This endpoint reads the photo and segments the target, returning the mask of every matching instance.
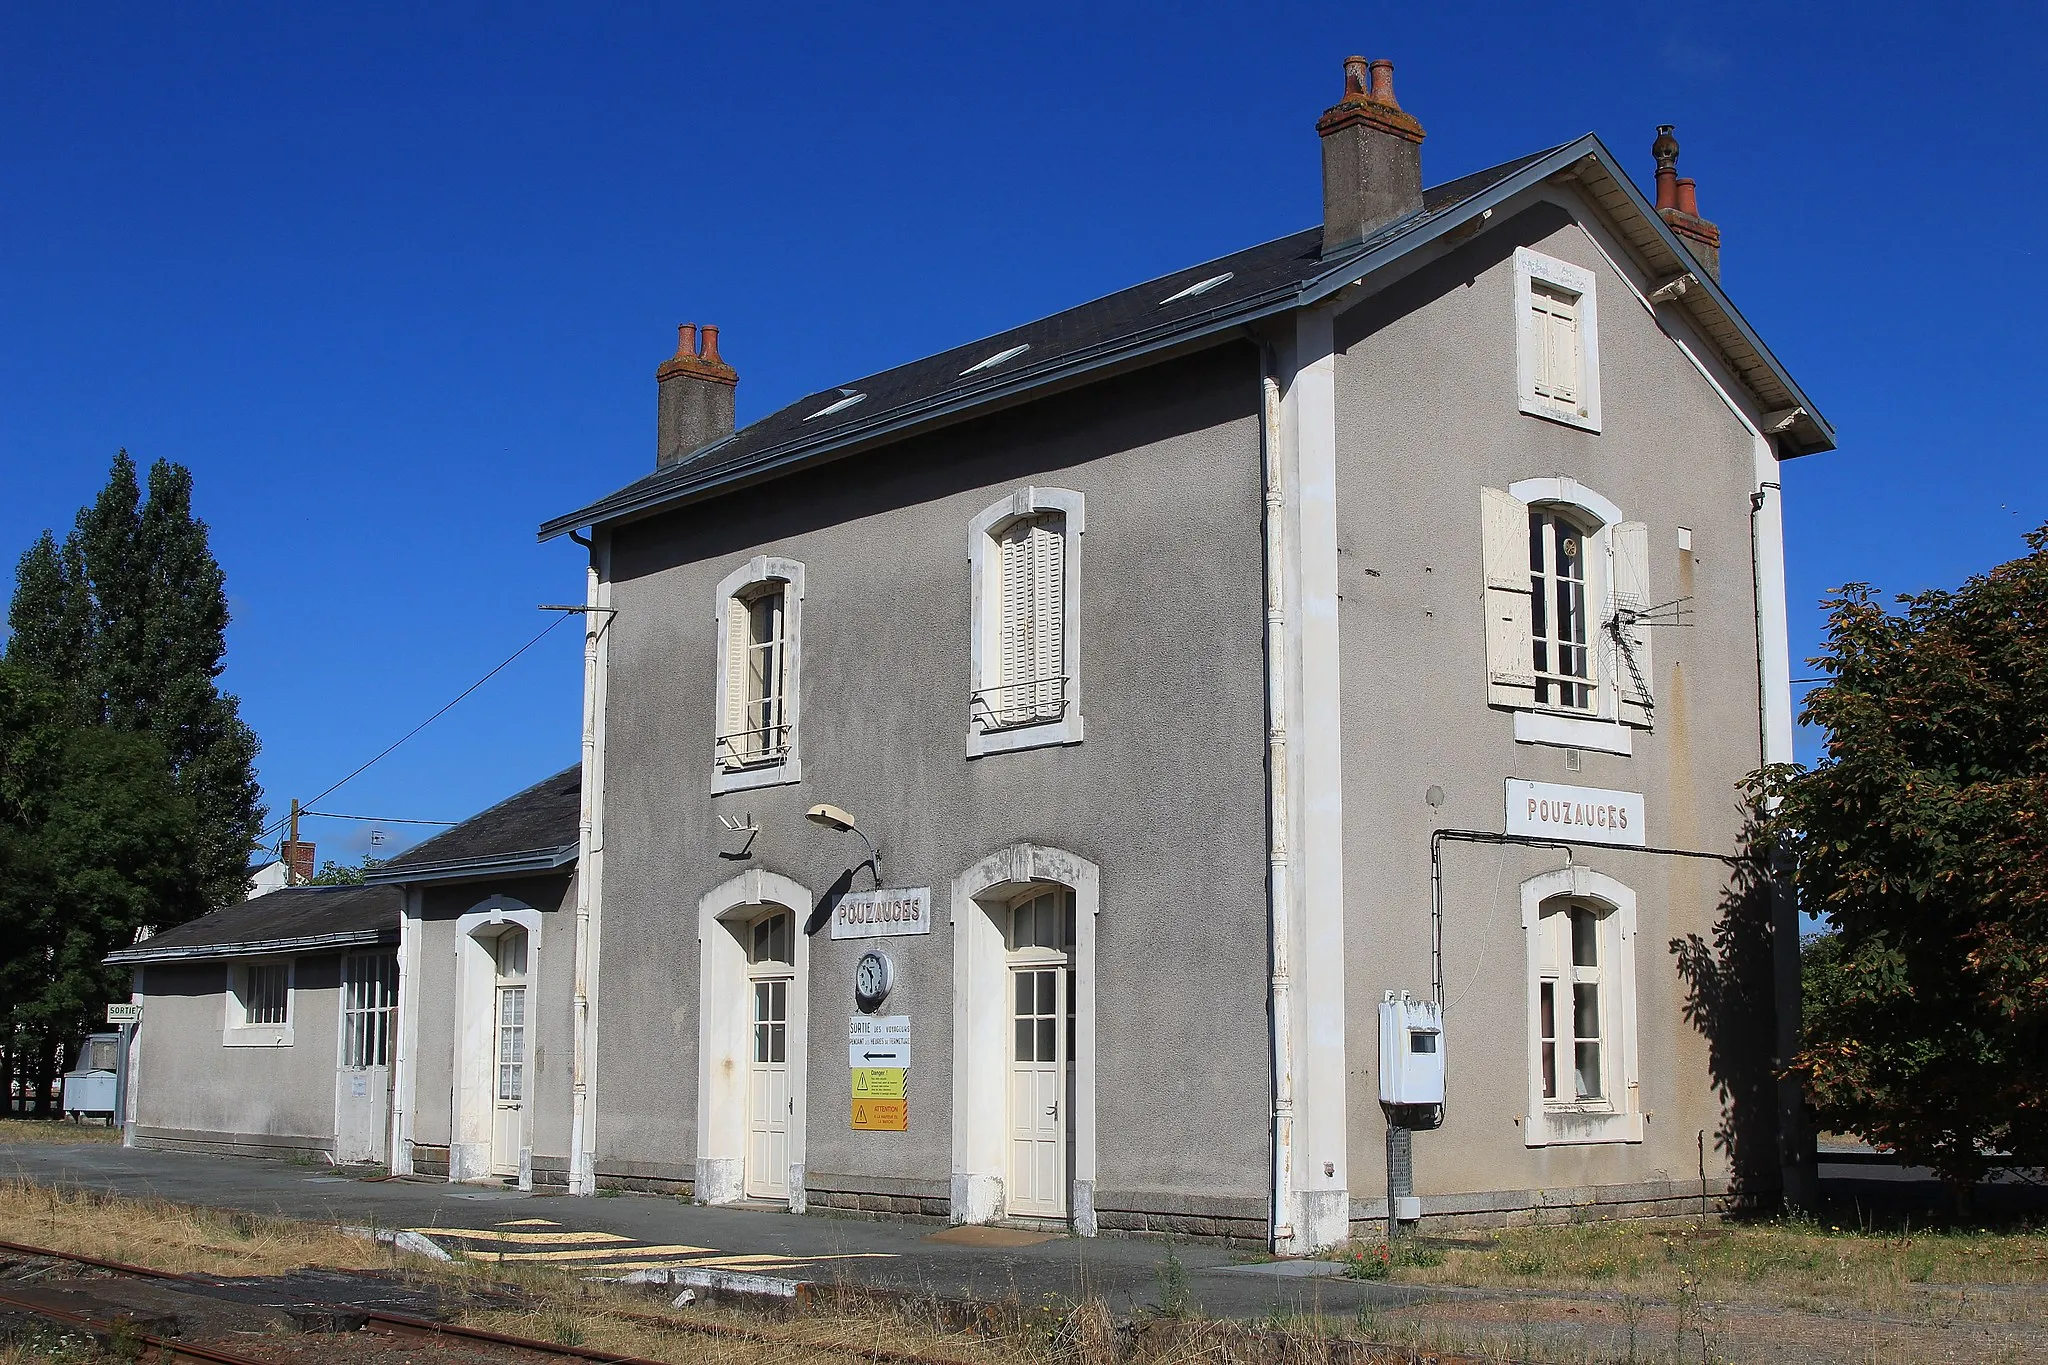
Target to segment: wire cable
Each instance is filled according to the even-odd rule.
[[[303,804],[300,812],[303,819],[305,806],[313,805],[374,765],[442,716],[532,648],[570,617],[563,615],[555,618],[535,636],[442,707],[353,771]],[[290,823],[288,815],[267,828],[259,839],[259,845]]]

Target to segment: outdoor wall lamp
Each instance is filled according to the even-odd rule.
[[[869,849],[870,855],[869,861],[874,869],[877,887],[883,880],[879,860],[879,853],[871,839],[857,827],[853,817],[844,809],[828,804],[821,803],[809,809],[805,818],[812,822],[828,828],[857,835]]]

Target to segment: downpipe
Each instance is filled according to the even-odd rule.
[[[601,610],[600,552],[592,541],[573,531],[570,536],[590,553],[586,576],[586,617],[580,787],[572,1033],[572,1101],[568,1185],[570,1195],[594,1195],[594,1163],[586,1139],[589,1098],[589,970],[590,934],[596,877],[594,832],[599,760],[597,702],[600,635],[610,616]]]
[[[1261,448],[1264,489],[1264,530],[1268,731],[1270,995],[1273,1086],[1271,1115],[1272,1195],[1270,1247],[1280,1253],[1292,1239],[1294,1086],[1291,1017],[1291,882],[1288,825],[1289,755],[1286,699],[1289,685],[1286,644],[1288,609],[1286,593],[1285,486],[1280,428],[1281,404],[1277,359],[1270,345],[1261,342]]]

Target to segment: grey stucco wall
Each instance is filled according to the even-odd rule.
[[[419,946],[422,987],[414,998],[418,1012],[412,1139],[416,1146],[445,1148],[450,1141],[457,1040],[457,919],[498,896],[542,912],[542,940],[532,966],[528,1019],[530,1096],[534,1111],[531,1139],[536,1171],[558,1177],[566,1171],[572,1082],[574,955],[574,876],[549,875],[427,886],[420,894]],[[488,1013],[494,1000],[472,1003]]]
[[[899,981],[886,1009],[913,1019],[908,1133],[852,1133],[844,1041],[854,963],[867,943],[811,940],[808,1170],[906,1194],[944,1198],[951,1169],[953,932],[946,911],[951,880],[987,855],[1022,840],[1063,849],[1099,864],[1097,1206],[1156,1207],[1176,1196],[1233,1196],[1256,1218],[1263,1210],[1269,1098],[1265,1020],[1264,737],[1257,355],[1235,344],[822,469],[757,492],[617,529],[614,535],[604,903],[596,1156],[599,1174],[691,1176],[696,1153],[698,897],[753,865],[821,891],[857,856],[855,840],[803,822],[802,811],[821,800],[849,807],[880,845],[890,886],[932,886],[936,927],[928,936],[888,940]],[[1082,745],[968,758],[969,521],[1025,483],[1079,490],[1088,501],[1080,556]],[[804,562],[802,784],[712,797],[717,583],[724,575],[759,552]],[[752,816],[760,831],[743,859],[716,816]]]
[[[228,1016],[228,963],[150,964],[141,972],[144,1010],[136,1118],[139,1140],[177,1143],[233,1140],[249,1146],[333,1150],[338,1045],[340,954],[297,956],[291,1005],[292,1044],[279,1047],[227,1046],[222,1039]]]
[[[1429,832],[1433,828],[1502,829],[1505,777],[1643,792],[1650,845],[1734,852],[1741,828],[1736,782],[1759,763],[1757,654],[1749,522],[1754,448],[1749,434],[1627,289],[1560,201],[1520,214],[1338,320],[1340,578],[1345,744],[1347,946],[1353,1196],[1368,1200],[1385,1190],[1374,1010],[1385,989],[1429,992]],[[1726,867],[1617,850],[1581,851],[1577,861],[1631,885],[1639,895],[1636,981],[1642,1108],[1650,1115],[1644,1143],[1526,1149],[1519,1120],[1528,1107],[1525,959],[1519,890],[1522,879],[1563,865],[1554,851],[1449,845],[1445,854],[1448,1124],[1414,1139],[1415,1188],[1424,1195],[1637,1184],[1698,1176],[1697,1133],[1707,1131],[1709,1176],[1728,1175],[1731,1147],[1755,1181],[1776,1181],[1768,1102],[1758,1103],[1754,1077],[1711,1064],[1708,1032],[1735,1053],[1743,1027],[1768,1040],[1768,981],[1756,982],[1753,960],[1715,963],[1727,992],[1704,1027],[1686,1016],[1689,991],[1669,942],[1696,933],[1711,943],[1730,881]],[[1511,713],[1488,707],[1482,604],[1479,488],[1556,474],[1572,476],[1648,524],[1655,598],[1690,596],[1690,627],[1653,629],[1655,730],[1635,733],[1632,757],[1583,750],[1581,771],[1567,771],[1564,749],[1515,743]],[[1524,244],[1595,273],[1604,429],[1596,435],[1517,412],[1513,252]],[[1440,811],[1424,802],[1432,783],[1446,793]],[[1678,550],[1679,526],[1693,528],[1692,552]]]

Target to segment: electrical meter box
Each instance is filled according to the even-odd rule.
[[[1413,998],[1406,992],[1388,992],[1380,1007],[1380,1099],[1384,1106],[1442,1106],[1445,1101],[1445,1066],[1441,1007],[1433,1002]]]

